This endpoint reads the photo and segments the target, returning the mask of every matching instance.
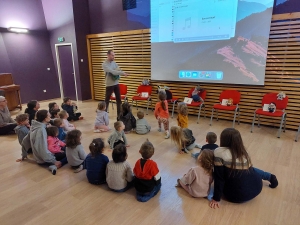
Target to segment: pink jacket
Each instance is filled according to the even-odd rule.
[[[155,107],[155,111],[154,113],[156,118],[164,118],[168,119],[169,117],[168,104],[167,100],[165,100],[166,110],[163,110],[162,106],[161,105],[161,101],[157,102]]]
[[[47,138],[48,148],[49,151],[54,154],[54,153],[58,153],[61,152],[61,147],[64,147],[66,144],[58,139],[57,137],[48,136]]]

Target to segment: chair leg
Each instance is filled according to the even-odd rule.
[[[287,114],[285,114],[284,123],[284,128],[283,132],[287,131],[286,130],[286,126]]]
[[[234,128],[236,118],[237,110],[237,108],[234,113],[233,125],[231,126]]]
[[[296,143],[298,140],[298,139],[300,132],[300,125],[296,134],[295,141]]]
[[[278,136],[276,137],[280,138],[281,133],[282,129],[283,121],[284,123],[285,113],[282,117],[279,130],[278,132]]]
[[[260,115],[258,115],[258,127],[260,127]]]
[[[178,101],[174,101],[173,103],[172,116],[171,116],[173,119],[174,113],[175,103]]]
[[[256,113],[254,111],[254,115],[251,128],[251,134],[253,131],[254,125],[256,117]]]
[[[148,115],[148,110],[149,102],[149,98],[147,101],[147,108],[146,115]]]
[[[213,115],[214,111],[214,107],[212,110],[210,122],[210,127],[212,124]]]
[[[206,119],[206,108],[204,104],[203,103],[204,111],[204,116]]]
[[[114,111],[114,106],[113,101],[111,101],[112,108]]]
[[[218,120],[218,110],[216,110],[217,116],[217,122]]]
[[[199,121],[201,110],[202,105],[201,104],[199,108],[198,115],[197,124],[199,124]]]

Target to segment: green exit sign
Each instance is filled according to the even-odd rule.
[[[60,42],[64,42],[65,40],[65,38],[63,37],[58,37],[58,41]]]

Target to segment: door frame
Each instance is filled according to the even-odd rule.
[[[61,73],[60,60],[58,51],[58,47],[63,46],[69,46],[71,47],[72,61],[73,68],[74,82],[75,86],[76,100],[78,103],[78,95],[77,88],[76,75],[75,70],[74,57],[72,43],[66,43],[62,44],[55,44],[56,61],[57,65],[58,74],[60,90],[61,98],[62,100],[65,96],[64,95],[62,81]]]

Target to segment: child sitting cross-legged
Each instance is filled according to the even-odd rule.
[[[191,168],[182,178],[177,180],[177,184],[176,187],[181,187],[185,189],[191,196],[196,197],[206,197],[209,195],[212,182],[213,182],[213,175],[214,159],[214,155],[213,151],[209,150],[203,150],[200,154],[197,159],[198,166],[194,167]]]
[[[56,102],[51,102],[48,104],[49,110],[50,115],[51,113],[51,119],[59,118],[58,114],[60,111],[59,107]]]
[[[217,141],[217,135],[213,132],[208,132],[206,136],[206,142],[209,143],[202,146],[200,151],[199,153],[191,154],[192,157],[197,159],[202,150],[206,149],[213,150],[214,150],[219,147],[215,142]]]
[[[159,170],[156,163],[150,158],[153,156],[154,152],[154,147],[151,142],[150,143],[148,139],[142,145],[139,151],[139,152],[142,156],[142,158],[137,161],[133,170],[136,177],[134,182],[134,186],[136,190],[137,200],[141,202],[146,202],[156,195],[159,191],[161,187],[161,178]]]
[[[103,154],[104,148],[104,141],[100,138],[95,138],[97,139],[93,139],[93,140],[89,146],[90,152],[87,156],[84,162],[84,168],[87,170],[86,175],[89,182],[89,183],[97,185],[101,184],[106,183],[106,167],[109,161],[108,157],[107,156]]]
[[[119,120],[123,122],[125,126],[124,132],[127,133],[129,133],[136,128],[136,120],[131,111],[131,106],[128,102],[124,102],[122,105],[122,111],[119,116]]]
[[[56,160],[59,161],[65,158],[66,157],[65,150],[64,152],[66,144],[57,138],[59,132],[58,128],[55,126],[50,126],[46,128],[47,134],[47,138],[48,150],[55,155]]]
[[[69,116],[68,113],[64,110],[60,111],[59,114],[60,120],[61,118],[64,125],[63,127],[66,132],[76,129],[74,125],[70,123],[69,124],[68,117]]]
[[[69,97],[65,97],[63,100],[62,106],[61,104],[63,110],[65,110],[68,114],[67,120],[70,121],[75,121],[83,119],[83,116],[82,118],[81,113],[77,112],[78,108],[75,102],[72,102],[70,98]]]
[[[139,134],[146,134],[151,131],[151,126],[149,125],[147,121],[144,117],[144,113],[141,111],[140,110],[137,114],[138,119],[136,121],[136,133]]]
[[[57,136],[59,140],[64,141],[65,141],[66,136],[66,132],[64,130],[64,124],[62,120],[63,119],[57,118],[53,120],[53,126],[56,126],[58,128],[59,132],[58,136]]]
[[[125,127],[122,121],[118,121],[114,123],[114,127],[115,129],[109,137],[108,140],[109,146],[110,144],[110,149],[114,149],[115,146],[119,144],[123,144],[127,147],[129,147],[126,136],[124,130]]]
[[[108,131],[111,129],[108,127],[109,123],[109,119],[108,114],[105,110],[106,110],[106,103],[103,101],[102,101],[98,103],[98,106],[96,111],[97,115],[95,120],[94,131],[96,133]]]
[[[132,185],[133,178],[133,174],[132,169],[130,165],[126,160],[128,156],[126,146],[122,144],[118,144],[113,150],[112,155],[113,160],[112,160],[107,164],[106,171],[106,181],[108,185],[108,186],[112,191],[119,192],[124,192],[129,189]]]
[[[191,130],[187,128],[182,128],[178,126],[172,126],[171,129],[171,140],[174,142],[178,149],[180,154],[185,153],[186,153],[196,147],[197,148],[201,148],[201,145],[195,143],[195,139]]]
[[[78,130],[73,130],[69,132],[68,131],[66,138],[66,154],[68,162],[72,167],[74,170],[75,168],[74,172],[77,173],[83,170],[83,164],[86,157],[86,154],[81,143],[81,137],[82,133]]]

